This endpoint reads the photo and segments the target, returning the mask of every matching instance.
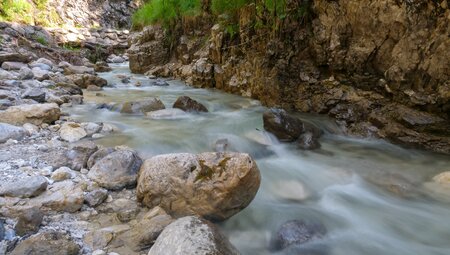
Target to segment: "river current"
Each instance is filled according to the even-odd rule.
[[[300,151],[293,145],[280,143],[271,135],[263,132],[262,114],[266,109],[258,101],[214,90],[198,89],[186,86],[182,81],[168,80],[169,86],[154,86],[156,81],[141,75],[131,74],[126,64],[115,64],[112,72],[99,74],[112,86],[98,92],[85,91],[85,103],[68,109],[75,119],[83,121],[108,122],[120,128],[121,132],[96,140],[100,144],[107,146],[126,145],[138,150],[140,154],[148,156],[168,153],[189,152],[193,153],[213,151],[216,141],[226,139],[230,150],[249,153],[255,158],[261,172],[262,182],[257,195],[249,207],[219,226],[241,253],[246,255],[267,254],[394,255],[406,254],[429,255],[450,255],[450,187],[444,187],[432,182],[432,177],[441,172],[450,170],[450,157],[423,151],[406,149],[380,140],[351,138],[343,134],[333,121],[324,116],[299,114],[300,119],[317,125],[325,131],[325,135],[320,139],[321,149],[312,151]],[[170,118],[152,119],[136,115],[125,115],[118,112],[95,107],[101,103],[118,103],[158,96],[168,109],[180,95],[186,95],[202,103],[209,109],[209,113],[177,115]],[[325,236],[301,246],[274,252],[269,246],[274,235],[282,223],[295,219],[322,223],[328,230]],[[122,84],[119,74],[131,76],[131,83]],[[140,87],[133,86],[139,81]]]

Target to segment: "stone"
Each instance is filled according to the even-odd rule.
[[[173,108],[177,108],[187,112],[208,112],[207,108],[202,104],[191,98],[187,96],[182,96],[178,98],[173,105]]]
[[[320,223],[312,222],[306,222],[302,220],[292,220],[283,224],[279,229],[275,235],[272,240],[272,248],[276,250],[281,250],[286,248],[292,245],[299,245],[304,244],[311,241],[323,238],[327,231],[326,230],[325,226]]]
[[[298,119],[287,114],[287,112],[281,109],[271,109],[268,111],[264,112],[263,117],[264,129],[269,132],[275,135],[280,141],[291,142],[297,140],[303,132],[303,122]]]
[[[56,64],[52,61],[48,59],[44,58],[40,58],[37,60],[32,62],[30,65],[33,64],[43,64],[47,65],[51,67],[55,65]]]
[[[8,71],[19,70],[23,67],[27,67],[27,64],[20,62],[3,62],[3,65],[2,63],[1,68]]]
[[[90,170],[97,162],[97,161],[112,153],[116,151],[116,149],[112,148],[102,148],[98,150],[90,156],[87,163],[87,166]]]
[[[121,58],[123,57],[118,56],[114,56],[116,55],[112,56],[108,57],[108,58],[107,62],[114,63],[121,63],[125,62],[125,59]]]
[[[17,52],[0,52],[0,63],[1,63],[12,61],[23,62],[28,62],[30,58],[30,56]]]
[[[207,219],[218,221],[224,220],[232,216],[248,206],[257,193],[260,183],[260,174],[257,165],[248,154],[240,153],[215,153],[210,152],[196,155],[187,153],[159,155],[146,160],[140,169],[138,183],[136,192],[138,200],[150,208],[159,206],[174,216],[198,215]]]
[[[13,74],[12,73],[7,71],[0,68],[0,80],[10,80],[18,78],[19,77],[17,77]]]
[[[302,183],[298,181],[294,180],[285,180],[283,181],[278,181],[272,182],[273,192],[277,197],[285,200],[294,201],[298,201],[298,202],[306,200],[310,195],[308,191]]]
[[[68,83],[57,83],[56,86],[57,89],[63,93],[61,94],[68,95],[82,95],[83,93],[81,88],[74,84]]]
[[[69,65],[64,68],[64,73],[65,75],[80,74],[95,74],[95,72],[93,68],[91,68],[84,66],[79,66]]]
[[[87,134],[83,127],[82,128],[80,124],[72,122],[67,122],[62,125],[60,131],[60,135],[62,139],[68,142],[75,142],[87,136]]]
[[[164,228],[174,221],[173,218],[166,214],[167,215],[158,215],[150,219],[144,219],[140,221],[135,225],[128,231],[118,236],[118,239],[122,240],[125,245],[131,249],[136,252],[142,251],[151,247],[154,243]]]
[[[53,179],[55,181],[62,181],[70,179],[74,177],[74,175],[71,169],[67,167],[60,167],[51,174],[51,179]]]
[[[95,73],[96,72],[107,72],[112,71],[112,68],[110,67],[109,66],[106,62],[102,61],[98,61],[94,66]]]
[[[85,197],[85,201],[89,206],[94,207],[95,207],[103,203],[106,199],[108,195],[108,191],[105,189],[95,189],[87,194]]]
[[[42,89],[36,88],[32,88],[27,90],[22,94],[22,98],[27,99],[31,99],[39,103],[44,103],[46,100],[46,93]]]
[[[87,134],[87,136],[91,136],[96,133],[100,132],[102,127],[101,125],[93,122],[84,122],[86,123],[81,123],[82,128],[83,127]]]
[[[312,150],[320,148],[321,146],[320,142],[318,141],[319,139],[322,135],[323,134],[322,130],[311,124],[305,123],[303,123],[303,132],[300,136],[297,142],[297,147],[304,150]]]
[[[101,91],[102,89],[102,88],[95,85],[90,85],[87,87],[87,91]]]
[[[88,178],[96,182],[101,186],[107,189],[114,190],[121,189],[127,187],[131,187],[135,185],[137,177],[137,173],[143,161],[138,157],[134,151],[128,150],[118,150],[106,156],[97,161],[91,169],[88,174]]]
[[[144,114],[144,113],[158,110],[165,109],[165,107],[163,103],[157,98],[150,98],[152,99],[148,99],[131,102],[125,102],[122,107],[121,112],[121,113],[136,114]]]
[[[148,255],[164,255],[168,254],[175,255],[209,255],[213,254],[222,255],[236,255],[240,253],[237,250],[215,226],[208,222],[200,218],[193,216],[187,216],[179,219],[167,226],[158,237],[155,243],[151,248]]]
[[[28,134],[29,135],[33,135],[37,134],[40,130],[38,126],[28,123],[25,123],[23,126],[23,127],[26,131]]]
[[[0,123],[0,143],[3,143],[9,140],[9,139],[20,140],[26,137],[27,133],[25,129],[21,127],[19,127],[5,123]]]
[[[34,75],[31,69],[26,66],[25,66],[20,69],[18,78],[21,80],[26,80],[35,78],[34,77]]]
[[[66,76],[67,79],[76,85],[83,89],[85,89],[90,85],[94,85],[99,87],[103,87],[107,85],[107,80],[92,74],[73,74],[75,75],[70,75]]]
[[[95,152],[96,152],[98,148],[96,144],[90,141],[82,141],[70,145],[68,150],[66,154],[66,156],[69,160],[69,166],[74,170],[79,171],[83,168],[86,168],[89,157]]]
[[[10,254],[13,255],[36,255],[41,254],[64,255],[75,255],[79,254],[80,249],[78,245],[67,236],[61,233],[52,231],[48,232],[40,233],[29,238],[24,240],[18,244]]]
[[[22,125],[26,123],[30,123],[36,125],[40,125],[44,123],[50,124],[59,119],[61,113],[60,109],[57,104],[53,103],[46,103],[44,104],[35,104],[14,106],[10,107],[6,110],[0,112],[0,119],[4,122],[15,125]]]
[[[106,206],[106,212],[113,213],[115,213],[118,219],[122,222],[128,222],[131,220],[135,219],[139,212],[140,212],[140,208],[136,201],[134,201],[129,199],[121,198],[120,198],[113,201]]]
[[[37,232],[38,231],[41,224],[44,216],[42,212],[37,207],[33,207],[26,210],[23,210],[22,212],[19,216],[16,224],[14,230],[15,230],[17,235],[22,236],[29,234],[33,234]]]
[[[39,67],[33,67],[31,70],[36,80],[42,81],[50,79],[49,73],[51,73],[47,70],[42,69]]]
[[[33,177],[28,177],[17,180],[13,182],[5,182],[0,185],[0,196],[7,196],[27,198],[36,196],[40,194],[46,190],[48,183],[46,178],[41,176],[31,176]]]
[[[92,252],[92,255],[107,255],[107,253],[105,251],[101,250],[96,250]]]
[[[437,183],[444,185],[450,185],[450,171],[445,171],[447,172],[443,172],[433,177],[432,180]]]
[[[145,114],[148,118],[153,119],[178,119],[187,118],[188,116],[185,111],[184,111],[180,109],[173,108],[169,109],[165,109],[148,112]]]
[[[80,186],[69,180],[58,182],[53,183],[47,190],[39,196],[30,200],[30,205],[41,206],[45,209],[60,212],[69,212],[73,213],[81,209],[84,201],[84,193]]]

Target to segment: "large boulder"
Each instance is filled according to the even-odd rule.
[[[0,121],[15,125],[22,125],[26,123],[30,123],[36,125],[40,125],[44,123],[48,123],[49,124],[59,119],[61,113],[59,108],[57,104],[53,103],[48,103],[44,104],[40,104],[22,105],[9,107],[8,109],[0,112]]]
[[[13,182],[3,182],[0,186],[0,196],[4,196],[21,197],[25,198],[37,196],[46,190],[48,183],[46,178],[41,176],[31,176],[33,177],[28,177],[17,180]]]
[[[139,201],[151,208],[159,206],[175,216],[198,215],[211,220],[224,220],[232,216],[248,206],[257,193],[260,183],[260,175],[257,165],[248,154],[238,153],[203,153],[198,155],[185,153],[155,156],[145,161],[140,170],[137,189],[137,197]]]
[[[118,190],[126,187],[130,187],[136,185],[137,174],[140,167],[143,161],[138,157],[134,151],[128,150],[118,150],[109,154],[97,161],[93,167],[89,170],[88,176],[90,179],[96,182],[101,186],[107,189],[114,190]]]
[[[57,232],[44,232],[31,237],[19,243],[15,248],[10,254],[13,255],[38,255],[42,254],[63,255],[75,255],[79,254],[80,249],[78,245],[67,236],[61,233]]]
[[[191,98],[187,96],[180,96],[175,102],[173,105],[173,108],[177,108],[187,112],[208,112],[208,109],[202,104]]]
[[[125,102],[122,107],[121,112],[121,113],[138,114],[142,114],[148,112],[160,110],[165,108],[164,104],[157,98],[150,98],[152,99],[148,99],[130,102]]]
[[[226,238],[214,225],[200,218],[193,216],[187,216],[179,219],[167,226],[162,232],[150,250],[148,255],[164,255],[168,254],[175,255],[235,255],[240,253],[232,245]]]
[[[24,128],[15,126],[5,123],[0,123],[0,143],[3,143],[10,139],[19,140],[23,138],[27,135],[27,131]]]

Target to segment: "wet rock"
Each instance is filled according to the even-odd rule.
[[[29,234],[33,234],[37,232],[38,231],[43,219],[43,213],[38,209],[40,208],[33,207],[26,210],[23,210],[21,214],[19,216],[16,224],[14,229],[15,229],[17,235],[22,236]]]
[[[87,136],[87,135],[86,131],[82,128],[80,124],[72,122],[67,122],[62,125],[60,131],[60,135],[62,139],[68,142],[75,142]]]
[[[171,214],[177,216],[182,216],[195,214],[213,220],[225,220],[245,208],[252,200],[256,194],[260,184],[260,175],[257,165],[248,154],[238,153],[203,153],[198,155],[183,153],[156,156],[145,161],[140,170],[137,189],[137,195],[138,201],[151,208],[159,206]],[[219,185],[220,189],[214,188]]]
[[[118,239],[122,240],[125,245],[131,249],[136,252],[142,251],[151,247],[154,243],[164,228],[175,220],[167,214],[165,215],[158,215],[150,219],[144,219],[140,221],[135,225],[128,231],[120,235]]]
[[[24,128],[15,126],[5,123],[0,123],[0,143],[3,143],[9,140],[9,139],[20,140],[24,138],[27,134],[26,130]]]
[[[108,195],[108,191],[105,189],[95,189],[87,194],[85,197],[85,201],[89,206],[94,207],[95,207],[103,203],[106,199]]]
[[[208,112],[207,108],[202,104],[191,98],[187,96],[180,96],[173,105],[173,108],[177,108],[187,112]]]
[[[4,196],[21,197],[25,198],[37,196],[46,190],[48,183],[46,178],[41,176],[33,176],[17,180],[13,182],[5,182],[0,185],[0,196]]]
[[[175,119],[186,118],[188,115],[183,110],[179,109],[171,108],[173,109],[164,109],[155,111],[147,112],[146,115],[148,118],[153,119]]]
[[[165,109],[165,107],[163,103],[157,98],[150,98],[152,99],[148,99],[131,102],[125,102],[122,107],[121,112],[121,113],[136,114],[144,113],[158,110]]]
[[[181,218],[172,223],[165,228],[157,239],[155,243],[149,251],[148,255],[163,255],[167,254],[178,255],[207,255],[211,254],[224,255],[228,255],[239,254],[239,253],[216,227],[210,223],[197,217],[190,216]]]
[[[93,74],[95,73],[93,68],[85,67],[87,66],[79,66],[69,65],[65,67],[64,68],[64,73],[65,75],[80,74]]]
[[[130,150],[118,150],[104,157],[96,162],[89,172],[88,177],[92,180],[96,182],[101,186],[107,189],[114,190],[122,189],[122,188],[134,186],[136,183],[137,173],[143,161],[136,155],[136,153]]]
[[[13,106],[4,111],[0,111],[0,119],[4,122],[15,125],[22,125],[26,123],[30,123],[36,125],[40,125],[44,123],[50,124],[55,121],[59,119],[61,113],[59,108],[57,104],[53,103],[48,103],[44,104],[37,104],[25,105]]]
[[[20,62],[3,62],[3,65],[2,63],[1,68],[8,71],[19,70],[23,67],[27,67],[27,64]]]
[[[78,245],[67,236],[61,233],[55,232],[47,232],[43,233],[40,233],[25,240],[19,243],[16,247],[11,253],[11,255],[37,255],[41,254],[64,255],[77,255],[80,249]]]
[[[34,77],[34,75],[31,69],[25,66],[20,69],[18,78],[21,80],[26,80],[35,78]]]
[[[70,145],[69,150],[66,154],[66,155],[69,160],[70,167],[74,170],[79,171],[83,168],[86,168],[88,159],[93,153],[97,151],[98,148],[96,144],[90,141],[81,141]]]
[[[281,109],[271,109],[268,111],[264,112],[263,116],[264,128],[267,131],[275,135],[280,141],[291,142],[297,140],[303,132],[303,122],[296,118],[291,116],[285,111]]]
[[[101,91],[102,89],[102,88],[95,85],[90,85],[87,87],[87,91]]]
[[[70,179],[74,176],[73,172],[70,168],[66,167],[60,167],[51,174],[51,179],[53,179],[55,181],[62,181]]]
[[[107,62],[112,63],[121,63],[125,62],[125,59],[119,56],[113,55],[112,55],[108,57]]]
[[[82,128],[83,127],[87,134],[87,136],[91,136],[96,133],[100,132],[100,131],[102,127],[101,125],[96,123],[91,122],[87,122],[85,123],[81,123]]]
[[[301,135],[298,140],[298,148],[305,150],[312,150],[320,148],[321,146],[318,140],[319,137],[315,136],[314,133],[310,132],[306,132]]]
[[[98,150],[90,156],[87,163],[87,167],[90,169],[101,159],[110,154],[116,151],[116,149],[112,148],[102,148]]]
[[[39,103],[44,103],[46,100],[46,93],[42,90],[38,88],[31,88],[33,89],[29,89],[23,93],[22,98],[29,99],[31,99]]]
[[[321,239],[326,234],[326,230],[325,226],[320,223],[310,222],[306,222],[302,220],[293,220],[285,223],[281,226],[273,238],[272,243],[272,248],[276,250],[284,249],[292,245],[300,245],[314,240]]]
[[[51,185],[48,189],[38,197],[34,198],[30,201],[30,205],[41,206],[45,209],[50,210],[61,212],[75,212],[79,210],[82,206],[84,201],[84,193],[80,186],[69,180],[64,180],[66,181],[57,182]]]
[[[278,181],[272,182],[273,186],[273,193],[278,197],[282,199],[293,201],[303,201],[308,198],[310,194],[309,193],[308,191],[302,183],[294,180],[285,180],[283,181]]]
[[[95,73],[96,72],[108,72],[112,70],[111,66],[110,68],[109,66],[106,62],[102,61],[98,61],[94,66]]]

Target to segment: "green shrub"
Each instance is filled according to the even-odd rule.
[[[38,36],[34,38],[37,42],[45,46],[47,46],[49,44],[46,38],[42,36]]]
[[[33,7],[32,6],[28,1],[24,0],[0,0],[0,16],[3,20],[8,21],[14,21],[21,22],[29,24],[33,23],[32,11]]]
[[[183,17],[191,16],[195,16],[199,14],[201,10],[201,0],[152,0],[139,9],[132,17],[133,27],[138,28],[147,25],[159,23],[168,28],[174,26],[175,22]]]

